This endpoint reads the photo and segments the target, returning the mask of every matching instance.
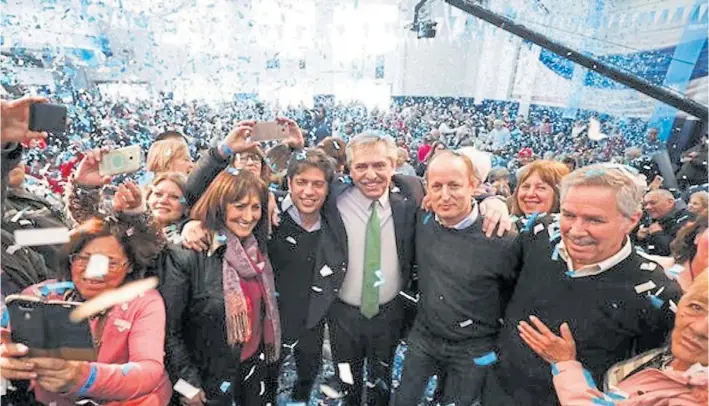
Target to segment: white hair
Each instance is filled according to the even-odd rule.
[[[467,156],[472,161],[475,172],[474,175],[480,182],[484,182],[487,178],[492,166],[492,159],[489,153],[477,150],[473,147],[463,147],[458,149],[458,152]]]
[[[562,202],[571,188],[579,186],[597,186],[611,188],[614,192],[618,209],[625,217],[629,218],[642,211],[642,202],[647,186],[646,182],[635,169],[625,165],[604,163],[583,167],[574,171],[562,179],[560,186],[560,197]]]
[[[346,154],[347,164],[351,165],[355,150],[362,147],[374,145],[381,142],[386,148],[386,156],[391,159],[394,167],[398,157],[398,148],[395,141],[392,137],[371,132],[364,132],[352,137],[349,141],[346,147]]]

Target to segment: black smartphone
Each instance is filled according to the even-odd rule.
[[[69,315],[81,303],[51,300],[47,302],[35,296],[23,295],[9,295],[5,300],[10,318],[11,336],[13,342],[28,345],[30,357],[46,357],[59,358],[68,360],[95,361],[97,356],[93,343],[90,327],[88,319],[78,323],[74,323],[69,320]]]
[[[40,132],[44,131],[54,133],[62,133],[66,130],[67,122],[67,107],[63,105],[46,103],[35,103],[30,106],[29,129],[32,131]]]

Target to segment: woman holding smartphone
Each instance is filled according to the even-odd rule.
[[[165,327],[165,305],[158,291],[153,289],[132,300],[110,308],[89,320],[97,361],[91,362],[42,357],[27,357],[29,348],[22,344],[10,342],[8,329],[4,331],[0,355],[0,368],[3,379],[32,381],[36,398],[39,402],[58,406],[74,405],[77,400],[89,399],[104,405],[168,405],[172,390],[163,362]],[[98,164],[103,151],[93,151],[84,158],[71,186],[69,206],[74,208],[74,217],[81,225],[72,232],[72,240],[66,245],[66,255],[62,262],[59,280],[51,280],[30,287],[23,293],[44,299],[82,302],[119,287],[127,282],[142,279],[165,245],[164,237],[155,227],[150,215],[144,213],[144,204],[139,186],[131,182],[119,186],[112,200],[111,208],[103,207],[97,212],[100,192],[96,187],[107,181],[98,174]],[[80,185],[84,187],[81,193],[75,191]],[[20,319],[10,323],[22,323]]]

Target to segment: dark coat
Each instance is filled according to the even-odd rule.
[[[341,216],[337,207],[337,198],[350,188],[354,187],[346,176],[332,182],[328,196],[322,211],[322,225],[320,243],[316,256],[314,272],[314,280],[318,287],[322,288],[322,292],[311,291],[308,319],[308,328],[314,327],[323,319],[331,305],[337,297],[347,270],[348,251],[346,230]],[[395,175],[392,179],[392,188],[389,195],[395,230],[397,251],[404,286],[410,286],[412,282],[414,259],[414,243],[416,212],[421,202],[415,198],[419,195],[423,198],[423,186],[420,178],[400,175]],[[326,278],[322,277],[319,272],[326,264],[334,273]]]

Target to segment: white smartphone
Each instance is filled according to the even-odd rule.
[[[104,155],[99,165],[99,173],[103,176],[110,176],[134,172],[140,169],[142,164],[142,151],[140,145],[134,145],[114,150]]]
[[[277,122],[257,122],[252,128],[250,139],[252,141],[261,141],[280,140],[288,137],[287,126],[284,124],[280,124]]]

